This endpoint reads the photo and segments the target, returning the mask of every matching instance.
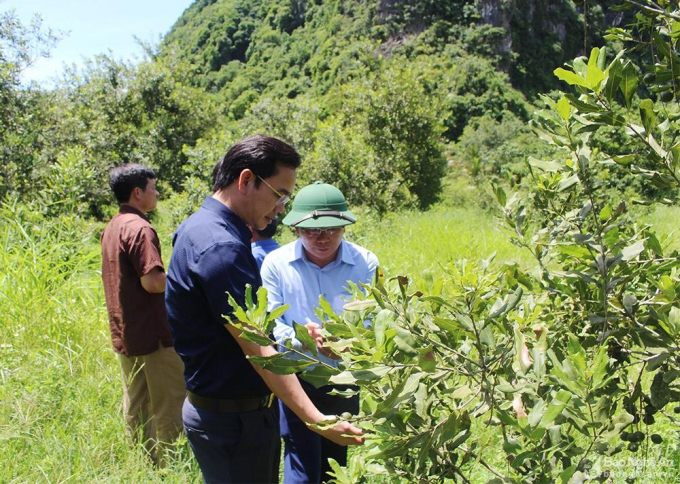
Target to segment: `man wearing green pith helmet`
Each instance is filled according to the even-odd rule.
[[[327,364],[337,366],[339,357],[325,346],[320,330],[323,323],[316,316],[314,310],[322,296],[330,303],[334,311],[339,314],[350,295],[348,282],[358,283],[371,283],[379,261],[373,253],[362,247],[344,240],[345,227],[356,222],[356,217],[348,208],[344,195],[335,186],[318,182],[301,189],[295,198],[292,209],[282,222],[295,228],[298,239],[267,255],[261,269],[262,280],[269,293],[269,311],[286,304],[291,306],[277,321],[274,333],[277,342],[282,343],[290,339],[296,350],[305,351],[300,341],[295,338],[293,322],[306,326],[310,334],[316,341],[320,360]],[[321,440],[285,406],[281,405],[281,433],[285,444],[284,465],[284,483],[316,483],[329,480],[329,457],[343,465],[347,463],[347,449]],[[300,382],[312,401],[323,413],[339,415],[345,412],[357,413],[359,409],[358,389],[354,387],[329,385],[318,389],[305,382]],[[352,398],[346,398],[330,394],[333,389],[358,391]]]

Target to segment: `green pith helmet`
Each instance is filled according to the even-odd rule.
[[[303,228],[319,228],[342,227],[356,222],[356,216],[348,209],[345,198],[341,191],[334,186],[320,182],[303,187],[294,197],[292,209],[282,221],[285,225]]]

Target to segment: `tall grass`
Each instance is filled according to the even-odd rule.
[[[100,275],[99,235],[104,224],[90,224],[70,215],[48,220],[18,203],[0,206],[0,463],[0,483],[126,482],[201,482],[200,472],[185,441],[180,441],[178,453],[168,468],[161,471],[154,468],[142,447],[135,447],[125,434],[121,401],[122,395],[119,367],[111,347]],[[508,261],[531,265],[530,259],[510,243],[493,216],[479,209],[442,206],[429,211],[392,214],[379,221],[364,213],[357,225],[348,230],[348,238],[369,248],[377,254],[388,276],[404,274],[423,284],[431,282],[448,262],[462,258],[486,258],[495,251],[497,264]],[[677,230],[678,207],[665,207],[644,215],[665,234]],[[164,248],[164,259],[169,262],[172,227],[164,225],[163,205],[157,225]],[[678,455],[670,445],[653,449],[661,457]],[[678,248],[678,237],[675,233],[666,243]],[[285,233],[282,242],[293,239],[292,233]],[[489,435],[490,445],[495,445],[496,436]]]
[[[462,259],[485,259],[495,254],[495,263],[516,263],[527,266],[533,263],[528,253],[513,245],[494,215],[475,206],[463,207],[452,207],[441,205],[425,212],[405,212],[391,214],[381,220],[359,220],[357,226],[348,230],[347,237],[375,252],[387,276],[407,275],[426,284],[432,282],[447,264]]]
[[[0,348],[0,462],[0,483],[48,482],[160,482],[164,475],[168,482],[200,482],[199,473],[184,444],[171,467],[162,473],[154,470],[142,448],[135,448],[125,434],[121,403],[120,370],[111,347],[99,269],[98,228],[71,217],[47,220],[18,204],[5,205],[0,210]]]

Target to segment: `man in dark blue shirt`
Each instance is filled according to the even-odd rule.
[[[263,229],[281,213],[293,190],[300,159],[294,148],[275,138],[255,136],[235,144],[216,165],[213,172],[213,195],[206,198],[201,208],[179,227],[173,239],[174,249],[167,276],[166,304],[176,350],[184,362],[188,395],[183,408],[183,421],[186,433],[206,482],[277,482],[280,448],[277,405],[272,405],[274,394],[308,425],[327,419],[309,400],[295,375],[276,375],[250,363],[245,355],[272,355],[276,353],[272,346],[264,347],[250,343],[239,337],[240,331],[221,316],[234,317],[226,293],[230,293],[239,304],[244,305],[245,286],[250,283],[254,292],[262,285],[259,271],[250,249],[251,228]],[[345,421],[319,434],[341,445],[361,444],[361,431]]]

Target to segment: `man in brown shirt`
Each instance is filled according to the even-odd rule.
[[[158,194],[154,172],[150,169],[136,164],[129,164],[113,169],[109,175],[110,186],[120,205],[119,213],[114,216],[102,234],[102,276],[113,346],[121,365],[123,378],[124,410],[129,430],[136,442],[144,444],[157,464],[163,466],[166,446],[180,435],[182,427],[181,410],[185,395],[182,361],[175,351],[168,322],[164,298],[166,276],[162,259],[159,239],[145,213],[155,208]]]

